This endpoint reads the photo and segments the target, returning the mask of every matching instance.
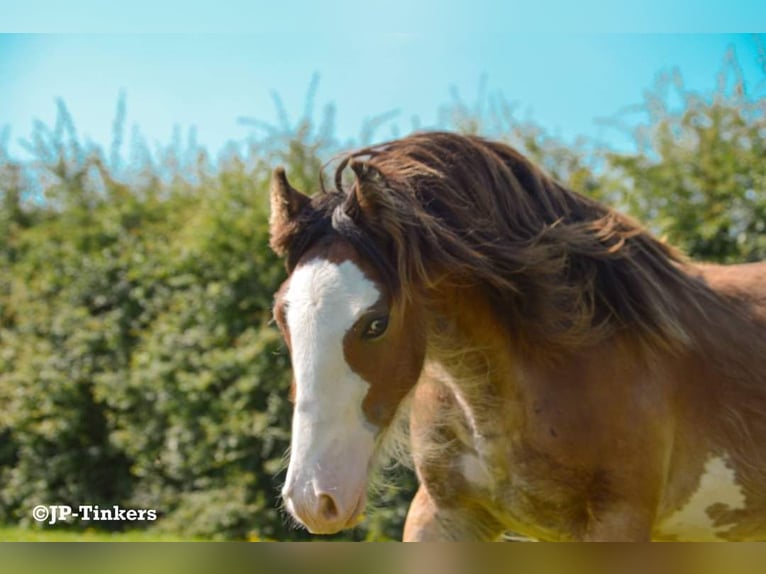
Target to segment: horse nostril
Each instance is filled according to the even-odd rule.
[[[330,521],[337,519],[339,513],[337,506],[333,498],[330,495],[324,494],[319,495],[319,513],[325,520]]]

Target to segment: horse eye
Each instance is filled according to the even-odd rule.
[[[388,326],[388,316],[383,316],[372,319],[368,324],[363,334],[363,338],[370,340],[378,338],[384,334]]]

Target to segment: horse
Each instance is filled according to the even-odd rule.
[[[289,462],[281,500],[289,513],[312,533],[329,534],[357,525],[366,503],[367,483],[393,445],[406,443],[420,485],[408,510],[403,540],[494,540],[509,531],[540,540],[749,540],[766,538],[766,263],[723,266],[693,262],[626,215],[564,187],[510,146],[483,138],[428,131],[349,153],[336,166],[333,190],[324,186],[312,198],[290,186],[283,168],[275,168],[271,183],[270,246],[285,261],[288,277],[275,295],[274,316],[291,357],[293,415]]]

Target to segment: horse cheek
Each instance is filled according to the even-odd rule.
[[[347,349],[347,359],[351,368],[369,384],[369,389],[362,406],[365,416],[369,422],[381,428],[388,426],[394,417],[401,402],[417,382],[423,367],[425,352],[425,343],[418,338],[393,336],[388,340],[377,343],[358,342]]]

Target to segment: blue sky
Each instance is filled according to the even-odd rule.
[[[713,88],[727,48],[735,48],[752,93],[766,94],[766,74],[759,63],[758,40],[749,34],[615,34],[555,31],[556,26],[504,32],[499,25],[474,19],[465,26],[440,12],[439,20],[409,31],[404,18],[400,31],[393,31],[396,22],[370,30],[352,24],[376,18],[368,11],[336,13],[318,10],[303,15],[295,25],[266,11],[259,14],[261,29],[252,34],[232,33],[0,35],[0,126],[11,126],[12,143],[28,134],[35,118],[51,123],[55,116],[55,98],[62,98],[72,113],[80,133],[100,144],[108,144],[119,93],[126,94],[129,126],[136,124],[150,143],[169,143],[174,126],[196,127],[198,141],[216,152],[229,140],[243,140],[251,130],[236,121],[241,115],[274,122],[277,116],[270,94],[277,92],[294,120],[302,113],[307,89],[314,73],[320,76],[316,107],[332,102],[337,107],[337,131],[343,138],[357,136],[364,119],[396,109],[400,134],[409,130],[416,115],[426,127],[435,123],[439,106],[449,102],[454,87],[469,104],[475,100],[482,77],[489,93],[499,93],[516,104],[517,116],[531,119],[568,140],[582,134],[620,145],[623,135],[605,128],[597,121],[641,100],[643,91],[652,86],[657,73],[678,66],[690,88],[705,92]],[[339,25],[345,32],[331,34],[332,25]],[[427,12],[420,11],[413,19],[423,21]],[[391,136],[390,128],[379,135]]]
[[[105,2],[101,0],[0,0],[0,29],[7,31],[74,32],[254,32],[262,34],[284,34],[290,41],[323,33],[342,34],[355,33],[361,37],[381,32],[438,33],[447,37],[549,32],[554,33],[703,33],[764,31],[766,27],[766,11],[761,0],[728,0],[724,3],[711,0],[557,0],[387,0],[383,2],[363,2],[352,0],[219,0],[214,3],[202,0],[132,0],[128,2]]]

